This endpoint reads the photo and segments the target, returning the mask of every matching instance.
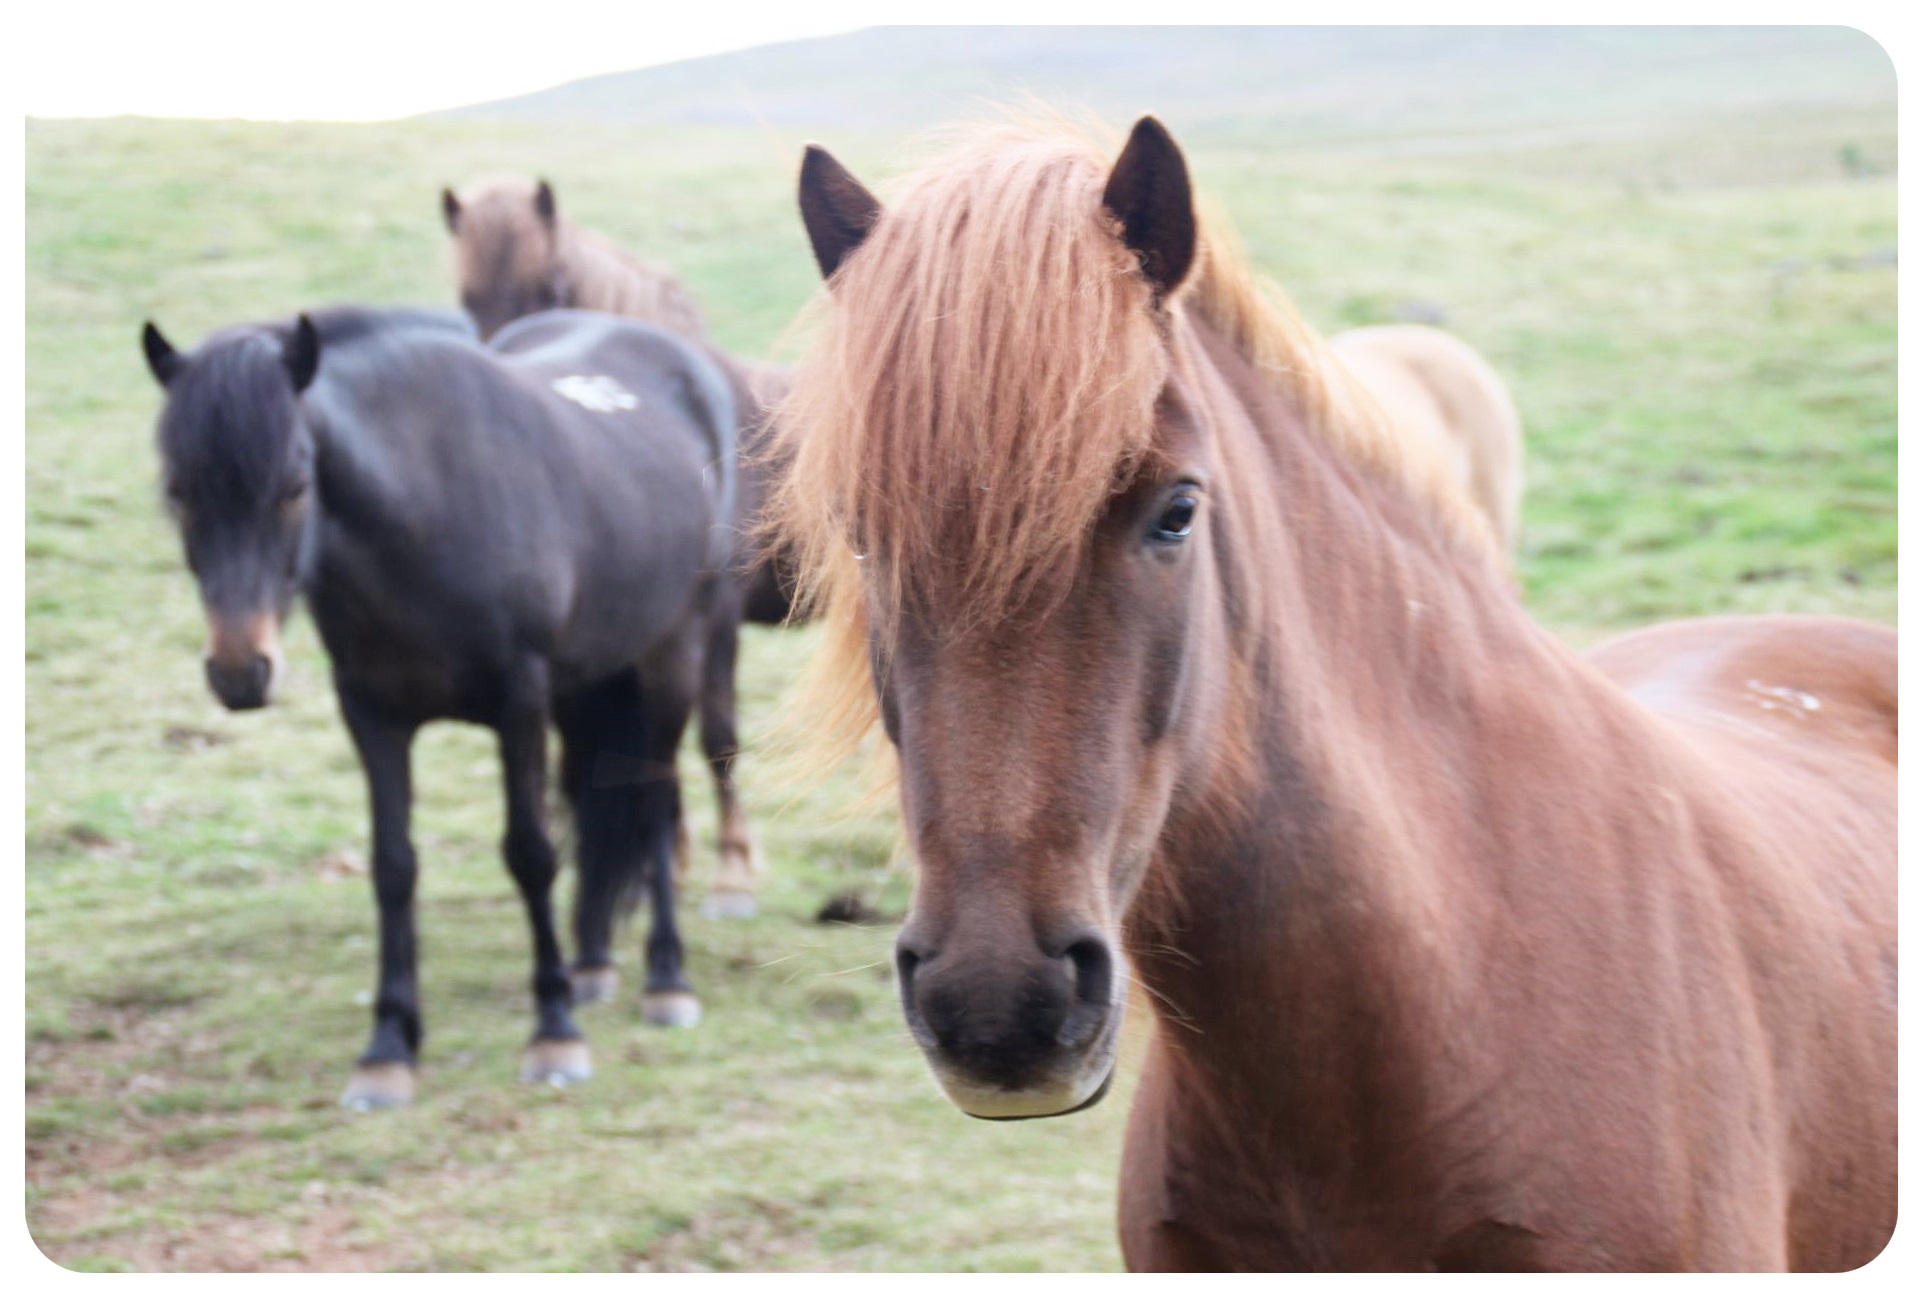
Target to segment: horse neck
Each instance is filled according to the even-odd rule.
[[[1191,364],[1213,410],[1217,440],[1232,456],[1240,515],[1221,509],[1224,637],[1243,695],[1221,712],[1227,735],[1209,751],[1241,755],[1196,774],[1200,794],[1174,812],[1130,927],[1131,955],[1157,998],[1183,1066],[1214,1070],[1219,1083],[1252,1085],[1276,1114],[1337,1115],[1412,1080],[1469,981],[1481,975],[1501,924],[1507,858],[1473,849],[1479,828],[1526,785],[1514,741],[1528,738],[1522,760],[1553,781],[1558,770],[1592,778],[1599,755],[1578,740],[1636,728],[1625,699],[1526,616],[1496,561],[1450,535],[1431,505],[1365,467],[1315,429],[1218,335],[1198,324]]]
[[[706,341],[696,340],[694,344],[713,360],[726,376],[734,393],[739,413],[740,435],[737,448],[744,454],[752,455],[760,451],[770,428],[772,413],[792,384],[788,367],[742,359]]]
[[[557,230],[556,254],[570,287],[567,305],[640,319],[691,337],[701,337],[705,331],[691,296],[678,283],[651,270],[614,243],[563,218]]]
[[[593,310],[611,310],[628,275],[639,270],[596,236],[562,216],[555,231],[554,256],[564,272],[568,289],[568,299],[561,305]]]
[[[351,538],[365,539],[412,526],[423,508],[423,484],[405,456],[381,437],[382,420],[366,411],[362,390],[368,382],[354,367],[336,364],[331,371],[324,369],[301,399],[305,425],[314,444],[316,470],[315,523],[321,537],[316,554]],[[310,570],[309,583],[322,580],[330,569],[323,561]]]

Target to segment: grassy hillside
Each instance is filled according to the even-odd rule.
[[[78,1268],[1113,1268],[1113,1175],[1129,1085],[1087,1115],[1008,1127],[965,1120],[939,1096],[902,1030],[886,972],[892,925],[821,927],[812,918],[825,896],[853,887],[888,917],[906,906],[889,814],[835,818],[846,788],[783,789],[751,758],[743,777],[772,867],[762,916],[745,924],[687,919],[692,966],[709,1018],[685,1035],[645,1029],[631,999],[586,1012],[600,1075],[568,1092],[519,1087],[513,1063],[528,1025],[524,923],[502,867],[493,751],[480,731],[431,729],[417,756],[427,1050],[421,1102],[409,1111],[356,1118],[333,1104],[365,1029],[374,950],[361,785],[310,626],[296,620],[285,701],[259,715],[222,714],[201,685],[197,602],[158,503],[149,430],[158,398],[137,356],[138,322],[152,314],[183,345],[219,325],[331,300],[448,302],[436,189],[478,170],[539,170],[578,218],[683,271],[729,347],[764,355],[815,282],[789,198],[799,130],[446,121],[343,127],[121,122],[30,122],[27,137],[27,1215],[44,1250]],[[1756,109],[1624,136],[1430,135],[1422,148],[1282,150],[1228,127],[1189,136],[1196,173],[1243,229],[1256,260],[1324,327],[1438,311],[1513,383],[1529,431],[1522,578],[1537,615],[1578,642],[1654,618],[1735,610],[1829,610],[1893,621],[1896,597],[1896,239],[1893,113]],[[756,631],[746,649],[743,714],[749,735],[765,736],[810,633]],[[837,130],[829,141],[864,176],[886,176],[896,137]],[[708,836],[713,806],[690,761],[690,805]]]
[[[966,111],[977,100],[1027,92],[1084,102],[1118,116],[1154,110],[1183,128],[1221,127],[1258,132],[1262,139],[1370,136],[1385,133],[1635,120],[1684,113],[1737,112],[1772,106],[1886,105],[1895,98],[1895,70],[1874,39],[1844,27],[1526,27],[1156,26],[1152,27],[884,27],[589,78],[528,95],[454,110],[444,116],[495,119],[751,125],[907,130]]]

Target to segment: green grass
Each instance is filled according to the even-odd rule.
[[[452,725],[429,730],[419,749],[422,964],[429,1035],[420,1102],[409,1111],[357,1118],[333,1103],[366,1027],[373,955],[372,899],[340,854],[364,849],[363,791],[310,626],[295,622],[283,702],[262,715],[223,714],[200,683],[198,606],[157,500],[150,427],[158,399],[136,350],[139,320],[153,314],[182,346],[216,326],[332,300],[450,302],[435,192],[483,169],[541,171],[577,217],[683,272],[730,348],[764,355],[815,283],[789,193],[799,135],[428,122],[369,127],[122,122],[29,124],[27,139],[27,1213],[41,1247],[73,1269],[1114,1268],[1113,1183],[1129,1087],[1074,1119],[1009,1126],[968,1121],[941,1099],[902,1030],[886,972],[892,925],[821,927],[811,917],[830,893],[857,887],[885,914],[907,905],[888,814],[834,819],[853,783],[784,791],[752,757],[743,775],[772,869],[759,919],[685,922],[708,1018],[687,1034],[645,1029],[630,998],[585,1012],[599,1075],[568,1092],[520,1087],[513,1067],[528,1024],[524,923],[495,849],[501,827],[489,737]],[[1388,317],[1409,299],[1435,305],[1513,384],[1529,430],[1522,577],[1538,616],[1579,643],[1650,619],[1723,611],[1824,610],[1894,621],[1896,602],[1895,266],[1865,254],[1896,247],[1891,177],[1849,173],[1841,157],[1894,158],[1893,116],[1836,113],[1613,139],[1326,151],[1259,148],[1240,135],[1188,140],[1198,174],[1238,222],[1257,262],[1327,329]],[[755,630],[745,649],[742,714],[750,737],[765,737],[811,633]],[[885,172],[894,140],[839,134],[830,142],[860,173]],[[705,843],[713,805],[689,762],[690,804]]]

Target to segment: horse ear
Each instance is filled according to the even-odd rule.
[[[546,179],[541,179],[538,184],[534,202],[536,212],[544,223],[552,226],[556,219],[557,210],[555,197],[552,188]]]
[[[1136,123],[1103,191],[1103,204],[1122,224],[1124,241],[1138,256],[1143,272],[1161,297],[1166,297],[1180,285],[1192,267],[1197,243],[1197,231],[1190,183],[1184,158],[1166,129],[1155,117],[1145,116]]]
[[[143,324],[142,337],[142,347],[149,368],[158,383],[165,388],[179,371],[183,362],[178,352],[150,320]]]
[[[450,188],[444,187],[441,192],[441,203],[445,224],[450,233],[456,232],[462,204]]]
[[[298,318],[293,335],[283,346],[283,359],[295,392],[299,394],[307,388],[315,376],[320,358],[320,344],[317,333],[309,317],[303,313]]]
[[[883,212],[877,199],[824,149],[811,144],[806,147],[800,173],[799,198],[802,217],[824,279],[831,277],[847,256],[860,246]]]

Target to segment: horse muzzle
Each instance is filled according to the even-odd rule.
[[[259,614],[239,619],[209,617],[209,641],[205,658],[206,679],[212,692],[227,709],[234,711],[254,710],[268,704],[283,663],[278,619],[269,614]]]
[[[1014,959],[1000,953],[964,957],[958,952],[931,951],[906,934],[898,943],[897,968],[904,1015],[938,1082],[957,1107],[977,1118],[1007,1120],[1063,1115],[1090,1106],[1105,1093],[1113,1072],[1122,1013],[1116,953],[1105,937],[1087,932],[1053,950],[1038,949]]]

